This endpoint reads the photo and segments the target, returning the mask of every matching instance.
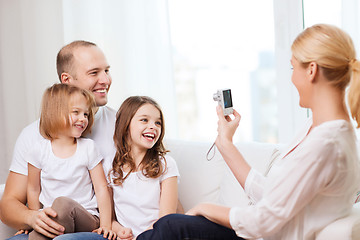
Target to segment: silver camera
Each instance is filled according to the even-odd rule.
[[[218,103],[223,109],[224,114],[225,116],[229,115],[233,113],[233,107],[232,100],[231,89],[219,89],[221,90],[217,90],[217,92],[213,94],[213,97],[214,101],[218,101]]]

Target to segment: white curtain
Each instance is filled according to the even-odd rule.
[[[299,108],[299,97],[297,92],[291,81],[290,61],[291,57],[291,52],[290,47],[293,41],[296,37],[303,29],[302,1],[274,0],[275,49],[276,53],[276,68],[278,88],[278,108],[279,106],[278,114],[279,138],[280,142],[285,143],[290,141],[299,129],[301,129],[307,117],[306,109]]]
[[[154,98],[163,107],[166,123],[166,136],[176,137],[175,94],[173,76],[171,49],[168,15],[167,0],[108,0],[104,1],[96,0],[79,0],[75,1],[69,0],[63,0],[64,18],[64,28],[65,42],[70,42],[76,39],[85,39],[97,43],[104,51],[110,64],[113,81],[109,96],[109,106],[118,109],[124,99],[131,95],[146,95]]]
[[[4,183],[7,175],[11,160],[13,148],[17,137],[25,126],[38,118],[41,99],[44,89],[58,81],[56,73],[56,54],[62,46],[74,40],[82,39],[95,42],[104,52],[111,67],[113,82],[109,96],[109,106],[117,109],[125,98],[131,95],[149,95],[159,102],[163,109],[166,121],[167,137],[176,137],[176,124],[174,91],[168,18],[167,0],[73,0],[0,0],[0,116],[0,142],[1,146],[0,173],[0,183]]]
[[[0,183],[4,183],[8,173],[8,169],[11,161],[13,148],[17,137],[23,127],[34,120],[39,116],[40,101],[44,88],[57,81],[55,65],[55,59],[57,51],[63,44],[62,19],[62,6],[60,1],[34,0],[30,1],[22,0],[0,0],[0,110],[1,119],[0,126]]]

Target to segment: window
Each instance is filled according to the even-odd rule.
[[[303,0],[304,4],[304,23],[305,27],[308,27],[318,23],[324,23],[336,25],[346,31],[351,37],[354,43],[357,53],[357,57],[359,60],[360,48],[359,44],[360,34],[360,18],[358,13],[360,10],[360,4],[355,0],[330,0],[332,1],[322,0],[313,1],[309,0]],[[319,11],[325,4],[326,6],[326,11]],[[358,137],[360,136],[360,132],[358,129],[357,132]],[[354,121],[354,126],[356,126],[356,122]]]
[[[231,88],[234,108],[243,116],[234,141],[257,141],[278,142],[277,100],[277,88],[275,72],[273,2],[266,0],[243,1],[231,0],[213,1],[189,0],[169,0],[169,12],[171,39],[172,43],[179,132],[179,138],[197,140],[214,140],[216,136],[217,120],[215,109],[216,103],[212,98],[217,89]]]
[[[336,26],[341,27],[341,0],[330,0],[332,1],[324,0],[319,0],[315,1],[309,0],[303,0],[304,14],[304,27],[306,28],[318,23],[324,23],[336,25]],[[326,7],[326,11],[319,11],[319,9],[322,9],[325,5]]]

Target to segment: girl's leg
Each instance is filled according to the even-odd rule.
[[[90,213],[77,202],[69,198],[65,197],[58,197],[53,201],[52,209],[57,213],[57,217],[53,218],[54,220],[65,228],[65,233],[86,232],[90,232],[95,229],[99,227],[99,218],[90,214]],[[29,235],[29,240],[47,240],[51,239],[33,230]]]
[[[230,240],[232,239],[237,240],[243,239],[236,236],[235,231],[210,221],[204,217],[198,216],[192,216],[177,214],[170,214],[159,219],[154,225],[152,230],[146,231],[138,236],[136,240],[181,240],[185,239],[202,240],[221,240],[225,239]]]
[[[77,202],[69,198],[65,197],[58,197],[53,201],[52,209],[57,213],[57,217],[54,218],[54,220],[65,228],[65,233],[86,232],[90,232],[95,229],[99,227],[100,223],[99,218],[91,214],[83,207]]]

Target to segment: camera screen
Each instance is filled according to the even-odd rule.
[[[225,90],[223,91],[224,105],[225,108],[233,107],[231,94],[231,90],[229,89],[227,90]]]

